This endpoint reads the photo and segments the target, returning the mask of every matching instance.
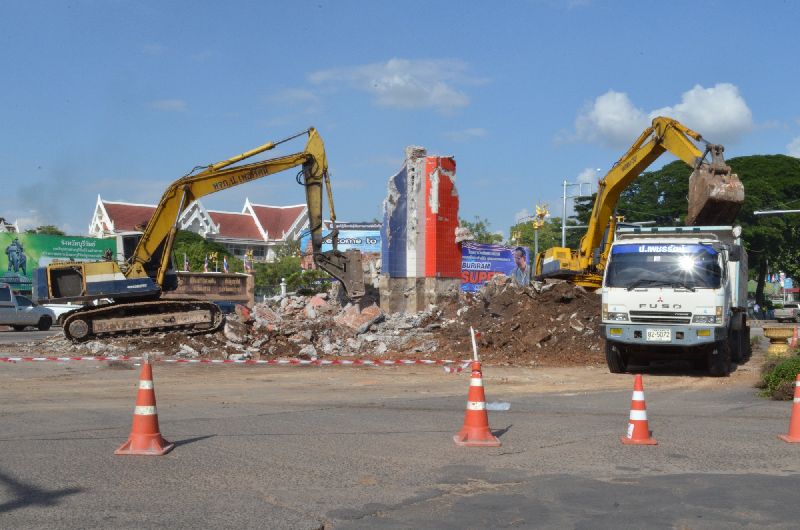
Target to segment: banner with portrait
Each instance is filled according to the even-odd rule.
[[[509,247],[499,245],[465,242],[462,246],[462,273],[461,290],[465,292],[476,292],[495,275],[504,274],[511,277],[518,285],[527,286],[530,281],[530,252],[527,246]]]

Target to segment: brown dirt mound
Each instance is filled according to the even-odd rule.
[[[533,364],[551,366],[590,365],[604,363],[599,335],[600,303],[598,295],[567,283],[547,284],[540,290],[532,288],[520,289],[501,277],[472,298],[455,324],[443,330],[443,334],[461,356],[469,356],[472,350],[469,335],[470,325],[479,332],[478,347],[482,359],[495,362],[514,364]]]

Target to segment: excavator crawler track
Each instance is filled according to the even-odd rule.
[[[118,303],[97,307],[87,307],[71,312],[63,322],[63,329],[66,337],[75,342],[81,342],[98,338],[119,335],[146,335],[156,332],[182,331],[188,334],[198,334],[215,332],[221,328],[225,319],[219,307],[212,302],[193,300],[171,300],[130,303]]]

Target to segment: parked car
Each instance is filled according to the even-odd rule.
[[[56,317],[56,321],[57,325],[61,326],[66,315],[72,311],[83,307],[83,305],[72,303],[68,303],[66,304],[43,304],[43,306],[53,311]]]
[[[56,315],[52,310],[39,305],[34,302],[29,298],[23,295],[15,294],[8,284],[0,284],[0,325],[11,326],[14,330],[21,331],[30,326],[34,326],[43,331],[48,330],[56,319]]]
[[[800,315],[798,303],[786,302],[782,308],[774,308],[774,317],[779,322],[787,321],[792,322],[800,322]]]

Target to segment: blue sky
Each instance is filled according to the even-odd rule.
[[[714,142],[726,145],[726,156],[782,153],[800,157],[799,65],[797,57],[800,2],[641,2],[579,0],[419,2],[299,0],[282,2],[95,1],[3,2],[0,23],[0,134],[1,176],[0,216],[23,225],[56,224],[75,234],[86,233],[96,198],[155,204],[168,184],[197,165],[217,161],[314,125],[325,139],[339,220],[358,221],[380,217],[388,177],[400,169],[406,145],[424,145],[431,154],[455,155],[462,217],[482,216],[504,233],[517,217],[544,201],[560,216],[561,181],[594,181],[606,172],[657,113],[673,116]],[[296,204],[304,199],[291,171],[204,198],[207,208],[240,211],[246,197],[259,204]],[[272,155],[302,149],[302,140]],[[652,168],[673,160],[665,154]]]

